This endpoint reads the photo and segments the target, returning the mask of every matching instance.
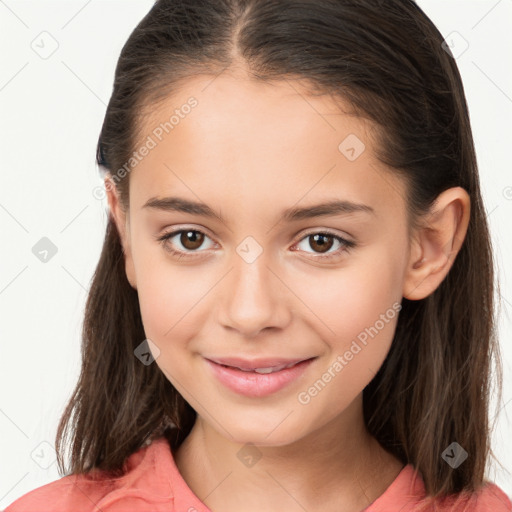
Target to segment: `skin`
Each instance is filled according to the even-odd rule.
[[[410,233],[406,220],[405,183],[375,158],[370,123],[344,113],[329,96],[310,96],[302,83],[283,81],[265,85],[251,81],[243,72],[227,71],[215,78],[198,74],[153,111],[141,129],[141,141],[193,95],[199,102],[130,173],[130,208],[124,212],[115,188],[107,179],[108,202],[124,247],[127,279],[138,292],[145,333],[160,352],[155,362],[199,415],[195,426],[174,457],[179,471],[193,492],[214,512],[362,510],[383,493],[404,465],[383,449],[365,428],[362,411],[362,392],[384,360],[392,342],[398,315],[388,322],[308,404],[298,402],[298,395],[317,381],[362,332],[405,297],[415,301],[430,295],[446,276],[465,236],[469,219],[470,198],[460,186],[441,193],[424,226]],[[208,370],[204,358],[213,356],[316,358],[301,378],[268,397],[248,398],[223,387]],[[374,208],[374,214],[360,212],[284,222],[281,213],[285,208],[310,206],[335,197],[365,204]],[[149,198],[172,196],[208,203],[226,222],[187,213],[141,208]],[[177,259],[155,237],[179,229],[197,229],[206,234],[202,245],[189,243],[178,235],[166,242],[177,250],[195,252],[195,257]],[[327,237],[331,262],[321,262],[317,257],[323,254],[310,235],[327,230],[358,244],[347,251],[336,239]],[[364,153],[351,162],[337,147],[351,133],[365,143]],[[250,235],[263,252],[250,264],[239,255],[236,248]],[[236,455],[248,443],[254,444],[261,458],[249,468]]]

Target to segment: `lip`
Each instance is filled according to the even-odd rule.
[[[257,368],[268,368],[273,367],[286,366],[300,362],[305,360],[305,358],[288,359],[282,358],[261,358],[248,360],[234,357],[225,357],[221,358],[211,357],[206,359],[218,364],[239,368],[243,370],[253,370]]]
[[[251,371],[244,371],[234,367],[226,367],[221,365],[227,363],[219,363],[209,359],[205,358],[206,363],[218,381],[231,390],[237,393],[250,397],[263,397],[275,393],[284,388],[303,375],[316,357],[305,360],[297,359],[296,360],[286,359],[266,359],[254,360],[250,362],[234,358],[228,358],[216,359],[216,361],[228,361],[239,366],[239,363],[254,368],[268,368],[282,364],[289,364],[296,362],[294,366],[271,373],[261,374]]]

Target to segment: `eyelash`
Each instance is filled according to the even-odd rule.
[[[349,252],[358,244],[333,233],[328,230],[322,231],[314,231],[306,233],[297,243],[297,244],[310,236],[317,234],[327,235],[332,237],[338,241],[343,247],[333,253],[326,255],[321,254],[318,256],[314,256],[314,259],[324,261],[331,260],[339,256],[342,251]],[[167,250],[172,256],[176,256],[179,258],[193,258],[197,257],[192,253],[199,252],[197,251],[191,251],[187,252],[174,249],[169,246],[168,241],[175,236],[184,232],[190,232],[199,233],[208,236],[207,234],[200,230],[196,229],[181,229],[163,235],[157,238],[157,241],[161,243],[165,250]]]

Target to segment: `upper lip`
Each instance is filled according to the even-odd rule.
[[[283,366],[293,365],[306,360],[311,359],[311,357],[307,358],[296,358],[292,359],[288,358],[279,358],[275,357],[269,358],[261,358],[248,360],[235,357],[225,357],[221,358],[213,357],[207,358],[207,359],[218,364],[235,367],[245,370],[253,370],[259,368],[273,368]]]

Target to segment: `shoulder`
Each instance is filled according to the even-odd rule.
[[[106,512],[126,510],[145,512],[171,511],[170,505],[173,501],[173,494],[168,472],[169,464],[174,465],[168,443],[164,437],[153,441],[150,445],[142,447],[127,458],[124,468],[125,472],[120,478],[108,478],[105,472],[96,471],[93,478],[91,474],[69,475],[30,491],[16,500],[6,508],[3,512],[70,512],[96,512],[100,510]]]
[[[495,484],[488,482],[477,492],[471,493],[461,493],[457,495],[451,496],[441,501],[432,508],[433,512],[512,512],[512,503],[508,496]]]
[[[493,483],[488,482],[477,492],[470,493],[464,492],[457,495],[451,496],[440,502],[439,512],[512,512],[512,504],[510,500],[503,490]]]
[[[512,503],[510,499],[501,488],[494,484],[489,482],[477,493],[474,496],[473,503],[474,503],[472,508],[470,508],[471,512],[483,512],[487,511],[498,512],[512,512]]]
[[[384,493],[363,512],[512,512],[512,503],[508,496],[495,484],[488,482],[477,492],[469,494],[463,493],[440,500],[429,500],[426,496],[423,481],[420,474],[410,464],[405,466],[395,480]]]

